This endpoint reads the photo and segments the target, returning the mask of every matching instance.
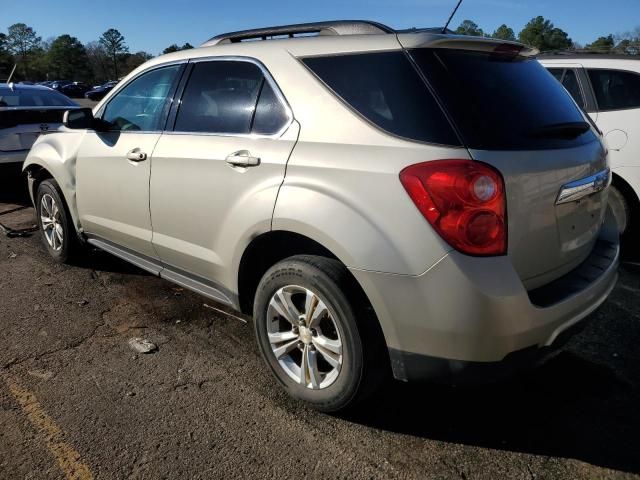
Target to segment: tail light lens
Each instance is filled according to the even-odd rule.
[[[507,229],[504,181],[500,173],[491,166],[477,161],[456,159],[426,162],[406,167],[400,174],[400,181],[419,210],[441,237],[457,250],[469,255],[484,256],[505,255],[507,248]]]

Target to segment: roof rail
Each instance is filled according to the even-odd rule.
[[[290,38],[300,35],[312,34],[325,35],[381,34],[396,32],[388,26],[373,21],[355,20],[340,20],[338,21],[333,21],[287,25],[240,31],[226,33],[215,36],[201,45],[201,47],[205,47],[227,43],[236,43],[248,40],[256,40],[260,39],[265,40],[269,37],[287,36]]]

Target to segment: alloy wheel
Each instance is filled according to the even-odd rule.
[[[61,211],[55,200],[49,193],[42,195],[40,213],[41,226],[46,240],[50,247],[55,251],[60,251],[62,248],[64,240],[64,230],[61,221]]]
[[[276,290],[269,303],[267,313],[267,329],[270,346],[280,366],[289,377],[302,386],[314,390],[326,388],[336,381],[343,362],[343,345],[336,320],[327,306],[317,294],[306,288],[294,285],[289,285]]]

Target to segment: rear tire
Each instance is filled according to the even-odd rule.
[[[42,240],[47,250],[53,259],[60,263],[65,263],[77,253],[80,247],[75,228],[70,214],[57,183],[54,179],[46,179],[39,184],[36,195],[36,212]]]
[[[320,411],[333,412],[352,406],[370,394],[387,377],[388,355],[375,318],[362,300],[347,269],[337,260],[316,256],[299,255],[281,261],[266,272],[258,286],[254,304],[255,331],[262,356],[289,395]]]
[[[616,220],[621,237],[625,235],[626,232],[630,230],[631,224],[631,209],[629,204],[622,192],[619,189],[612,185],[609,190],[609,199],[608,201]]]

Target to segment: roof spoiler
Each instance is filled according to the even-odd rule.
[[[540,53],[538,49],[530,47],[518,42],[508,41],[483,37],[477,37],[461,35],[441,35],[429,33],[422,34],[401,34],[397,36],[404,48],[444,48],[485,52],[511,54],[528,57],[533,57]]]

